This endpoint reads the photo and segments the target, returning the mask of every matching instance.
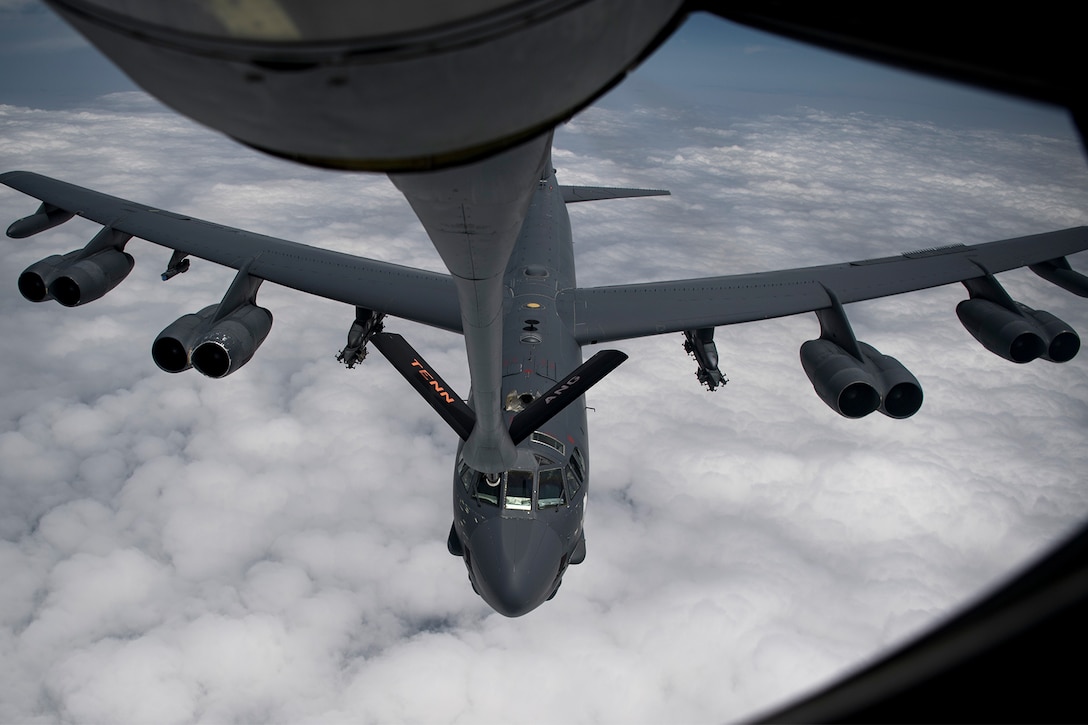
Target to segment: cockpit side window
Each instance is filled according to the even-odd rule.
[[[562,469],[558,468],[552,468],[539,471],[539,483],[538,508],[555,507],[565,504]]]
[[[513,470],[506,473],[507,484],[505,508],[521,510],[530,510],[532,501],[533,477],[533,471]]]
[[[565,478],[572,498],[577,494],[581,486],[581,481],[576,477],[572,465],[568,463],[564,470],[565,470]]]
[[[582,453],[579,448],[575,447],[572,452],[571,462],[574,466],[580,480],[584,480],[586,473],[586,463]]]
[[[584,472],[585,466],[585,461],[579,449],[575,448],[572,453],[572,457],[564,470],[566,479],[570,494],[572,497],[576,495],[580,489],[584,481],[585,476]]]
[[[462,460],[458,466],[458,475],[466,492],[471,493],[475,488],[478,478],[482,477],[480,473],[474,470],[466,463]]]

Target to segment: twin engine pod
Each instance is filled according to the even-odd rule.
[[[194,314],[184,315],[162,331],[153,343],[152,356],[156,364],[163,370],[170,373],[183,372],[191,367],[208,377],[222,378],[237,370],[250,360],[269,333],[273,320],[271,311],[248,302],[223,315],[218,314],[222,305],[211,305]]]
[[[823,338],[804,342],[800,351],[802,365],[817,394],[827,405],[844,417],[861,418],[877,410],[889,417],[900,419],[912,416],[921,406],[923,399],[922,390],[916,378],[896,359],[882,354],[867,343],[856,342],[861,355],[860,360],[832,341]]]
[[[1048,361],[1060,363],[1070,361],[1080,350],[1080,339],[1072,327],[1049,312],[1032,309],[1018,302],[1013,302],[1015,310],[984,298],[972,298],[959,303],[956,309],[957,315],[964,326],[984,347],[1003,358],[1018,363],[1026,363],[1040,357]]]
[[[19,291],[27,299],[33,302],[41,302],[53,299],[66,307],[75,307],[99,299],[125,279],[134,267],[134,258],[127,253],[115,248],[107,248],[85,257],[83,249],[63,255],[53,255],[32,265],[21,274],[18,280]]]
[[[255,296],[262,281],[241,268],[220,304],[207,307],[195,314],[184,315],[164,330],[153,343],[152,356],[157,365],[165,371],[175,373],[194,367],[204,375],[215,378],[225,377],[248,362],[269,333],[272,323],[271,311],[255,305]],[[134,258],[122,249],[133,235],[108,227],[104,227],[84,248],[61,255],[52,255],[28,267],[18,278],[18,288],[24,297],[34,303],[54,299],[64,306],[75,307],[99,299],[125,279],[134,268]],[[8,227],[8,235],[17,238],[28,236],[65,222],[75,215],[44,203],[37,213],[17,221]],[[167,279],[189,268],[185,255],[175,251],[163,279]]]

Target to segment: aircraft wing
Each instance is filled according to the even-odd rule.
[[[460,309],[455,287],[449,276],[319,248],[236,229],[140,204],[30,172],[16,171],[0,174],[0,183],[38,199],[55,211],[72,212],[109,228],[193,256],[236,269],[246,268],[253,277],[333,300],[457,332],[461,330]]]
[[[1088,249],[1088,226],[969,246],[960,245],[922,250],[894,256],[840,264],[739,275],[605,287],[578,288],[561,292],[561,302],[573,308],[576,338],[580,344],[600,343],[649,335],[713,327],[829,309],[847,303],[894,295],[978,278],[1029,265],[1046,267],[1039,274],[1082,296],[1088,296],[1088,290],[1077,282],[1061,283],[1044,273],[1050,269],[1059,270],[1058,277],[1080,277],[1065,264],[1063,257]]]

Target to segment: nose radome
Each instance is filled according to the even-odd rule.
[[[515,518],[495,518],[481,524],[472,535],[469,545],[471,552],[471,563],[480,595],[498,612],[509,617],[518,617],[531,611],[547,600],[554,586],[562,555],[562,547],[559,537],[551,528],[539,520]]]

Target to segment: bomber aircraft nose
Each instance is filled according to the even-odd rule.
[[[509,617],[521,616],[536,608],[550,597],[558,573],[563,550],[559,537],[549,526],[539,520],[520,518],[495,518],[481,524],[473,534],[469,543],[471,563],[480,595],[498,612]]]

